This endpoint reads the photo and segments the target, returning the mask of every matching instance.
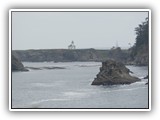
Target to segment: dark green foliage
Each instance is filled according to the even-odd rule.
[[[149,55],[148,50],[149,52],[149,26],[148,17],[147,19],[146,17],[145,22],[143,22],[140,24],[139,25],[139,26],[135,28],[136,36],[136,41],[135,45],[131,48],[129,49],[131,52],[130,56],[131,60],[135,62],[136,65],[148,65]]]
[[[135,29],[137,37],[136,38],[136,46],[138,47],[143,44],[147,44],[146,45],[148,44],[149,36],[149,29],[148,18],[146,18],[145,21],[146,22],[144,22],[137,27]]]
[[[137,34],[136,38],[136,42],[133,49],[133,53],[132,53],[134,56],[138,54],[139,53],[137,53],[140,48],[141,50],[144,46],[148,46],[149,40],[149,27],[148,18],[146,18],[144,23],[143,21],[141,25],[140,23],[139,26],[135,28],[136,36]]]

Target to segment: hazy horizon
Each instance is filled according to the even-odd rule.
[[[12,49],[15,50],[41,49],[67,49],[69,44],[74,40],[77,49],[84,49],[88,48],[101,49],[109,49],[115,46],[121,47],[122,49],[126,49],[134,45],[136,36],[134,31],[136,27],[144,21],[147,16],[148,18],[148,12],[135,12],[130,12],[12,12]]]

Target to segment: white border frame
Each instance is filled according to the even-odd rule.
[[[9,12],[9,110],[12,111],[150,111],[151,109],[151,10],[149,9],[10,9]],[[100,109],[102,108],[96,109],[85,109],[87,108],[81,109],[74,109],[76,108],[70,109],[61,109],[44,108],[46,109],[28,108],[21,109],[17,108],[12,108],[11,103],[11,72],[11,54],[12,46],[11,48],[12,42],[12,32],[11,32],[12,12],[17,12],[15,11],[20,12],[18,11],[31,12],[31,11],[36,12],[44,11],[47,12],[51,11],[55,12],[58,11],[73,12],[71,11],[77,12],[86,11],[90,12],[90,11],[94,12],[98,11],[99,12],[103,11],[110,12],[110,11],[115,12],[119,11],[120,12],[134,12],[139,11],[144,12],[148,12],[149,22],[149,72],[149,97],[149,105],[148,107],[150,108],[146,109],[142,108],[143,109],[137,108],[139,109],[127,109],[123,108],[117,109]]]

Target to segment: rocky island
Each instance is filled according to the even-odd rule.
[[[102,62],[102,68],[101,66],[100,71],[97,75],[97,76],[92,83],[92,85],[110,85],[125,84],[130,84],[132,83],[140,80],[139,78],[131,76],[129,73],[130,71],[129,69],[125,67],[125,65],[120,62],[117,62],[113,60],[108,60],[104,62]]]

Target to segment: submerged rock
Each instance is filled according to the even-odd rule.
[[[140,80],[139,78],[131,76],[129,73],[130,71],[129,69],[125,67],[125,65],[119,62],[113,61],[115,60],[108,60],[104,62],[102,62],[102,68],[101,66],[100,71],[97,75],[97,76],[92,83],[92,85],[108,85],[123,84],[129,84]]]
[[[20,60],[18,59],[13,55],[12,54],[11,61],[11,67],[12,71],[29,71],[25,68],[24,67]]]

